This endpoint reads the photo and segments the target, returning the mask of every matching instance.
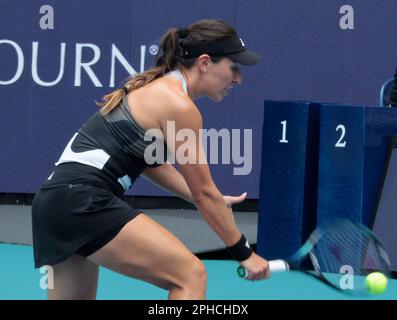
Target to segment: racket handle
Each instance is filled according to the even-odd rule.
[[[269,269],[271,273],[276,272],[285,272],[289,271],[289,264],[284,260],[278,259],[280,260],[272,260],[268,261],[269,265]],[[248,270],[241,266],[240,265],[237,269],[238,276],[242,278],[247,278],[248,276]]]
[[[289,271],[289,264],[284,260],[280,259],[278,260],[270,260],[269,263],[269,268],[270,272],[285,272]]]

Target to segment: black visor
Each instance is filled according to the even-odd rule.
[[[182,52],[183,57],[188,58],[192,58],[200,56],[202,54],[207,54],[211,56],[224,56],[229,58],[235,62],[244,65],[251,65],[255,64],[261,60],[261,56],[247,49],[244,44],[243,41],[237,37],[230,37],[220,40],[210,42],[204,41],[197,42],[193,45],[185,45],[184,41],[181,42]]]

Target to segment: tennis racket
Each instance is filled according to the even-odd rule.
[[[273,260],[269,261],[269,268],[270,272],[286,272],[291,270],[303,272],[312,276],[333,288],[344,293],[355,295],[365,295],[369,294],[366,283],[366,276],[373,272],[382,272],[386,277],[390,278],[390,262],[387,254],[373,232],[364,226],[346,219],[335,219],[335,221],[327,226],[318,228],[311,234],[309,238],[300,249],[287,260]],[[247,270],[240,265],[237,270],[239,276],[243,278],[248,276]]]

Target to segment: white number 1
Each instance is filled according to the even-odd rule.
[[[281,143],[288,143],[288,139],[287,141],[286,137],[287,122],[286,120],[284,121],[279,122],[282,124],[282,136],[281,140],[278,141]]]

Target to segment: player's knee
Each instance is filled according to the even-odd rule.
[[[207,276],[205,267],[201,261],[197,258],[193,256],[193,257],[188,260],[185,260],[183,267],[179,270],[183,270],[175,280],[172,285],[170,289],[177,289],[175,288],[183,289],[187,289],[192,291],[203,290],[206,285]]]
[[[194,275],[198,280],[203,281],[205,282],[207,277],[206,269],[204,265],[199,259],[195,259],[194,263],[193,261],[194,266],[193,269]]]
[[[187,278],[187,283],[184,284],[194,289],[197,290],[202,290],[206,287],[207,275],[205,267],[201,261],[197,258],[194,258],[190,263],[190,270],[189,275]]]

